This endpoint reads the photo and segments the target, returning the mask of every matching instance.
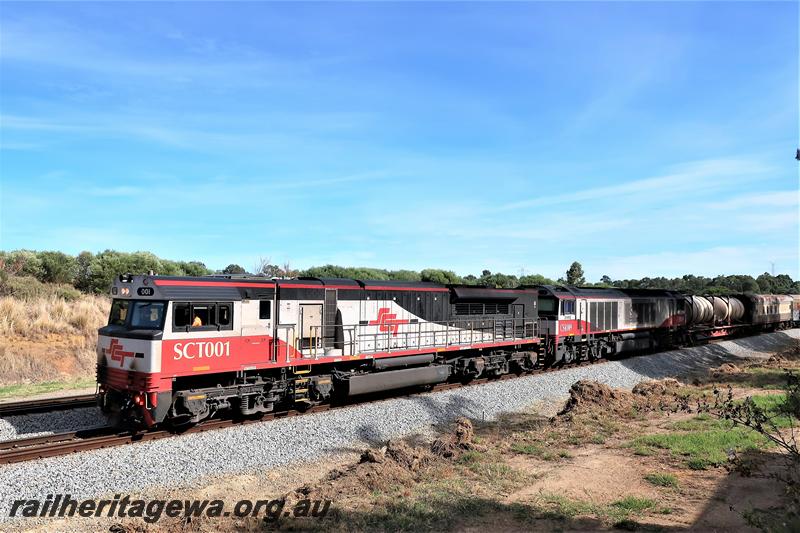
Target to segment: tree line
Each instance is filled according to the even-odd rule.
[[[160,275],[195,276],[214,274],[249,274],[280,278],[299,276],[412,281],[424,281],[446,284],[480,285],[501,288],[513,288],[521,285],[564,284],[580,286],[678,290],[689,293],[723,295],[749,292],[783,294],[800,293],[800,281],[795,281],[787,274],[772,275],[766,272],[755,278],[749,275],[737,275],[709,277],[688,274],[681,277],[670,278],[662,277],[614,280],[605,275],[595,282],[587,281],[580,262],[573,262],[560,278],[555,280],[539,274],[517,275],[484,270],[478,275],[469,274],[461,276],[450,270],[439,269],[409,270],[392,270],[363,267],[346,267],[335,265],[317,266],[302,270],[293,269],[289,263],[278,265],[266,258],[260,258],[250,270],[236,264],[231,264],[219,271],[210,270],[200,261],[176,261],[164,259],[148,252],[136,252],[130,253],[107,250],[95,254],[85,251],[75,256],[56,251],[17,250],[8,252],[0,251],[0,293],[36,294],[37,284],[57,284],[64,291],[76,290],[87,293],[106,293],[116,275],[127,272],[136,273],[154,272]]]

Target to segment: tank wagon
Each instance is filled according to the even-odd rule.
[[[99,330],[97,350],[98,403],[110,420],[122,425],[191,424],[225,411],[245,416],[273,411],[279,406],[307,407],[332,400],[388,390],[524,372],[537,368],[704,341],[712,338],[800,326],[800,296],[752,295],[720,296],[689,296],[674,291],[535,286],[505,289],[471,286],[445,286],[432,283],[306,278],[280,280],[237,276],[175,277],[125,274],[116,279],[111,290],[113,301],[108,324]]]
[[[353,396],[384,390],[525,371],[537,365],[538,319],[536,291],[463,287],[421,283],[305,278],[281,280],[258,278],[186,278],[122,275],[110,290],[114,299],[108,325],[99,330],[98,349],[99,403],[110,419],[140,422],[150,426],[168,419],[175,423],[194,423],[226,409],[246,415],[272,411],[278,404],[308,406],[329,400],[332,395]]]

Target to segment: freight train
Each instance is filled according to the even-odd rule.
[[[531,286],[508,289],[412,282],[306,278],[284,279],[238,276],[176,277],[126,274],[118,277],[110,290],[113,301],[108,324],[99,330],[97,353],[98,404],[113,423],[126,426],[187,425],[227,412],[243,416],[267,413],[283,407],[304,408],[332,400],[397,389],[517,373],[623,353],[690,344],[712,338],[784,328],[800,324],[800,296],[746,295],[727,297],[688,296],[674,291]]]

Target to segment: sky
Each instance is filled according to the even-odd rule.
[[[299,269],[327,263],[395,269],[446,268],[463,275],[484,270],[560,277],[574,259],[582,263],[588,279],[654,276],[784,273],[800,279],[798,183],[799,90],[798,3],[741,2],[343,3],[0,3],[0,249],[149,251],[174,260],[201,260],[213,269],[236,263],[250,269],[261,256]]]

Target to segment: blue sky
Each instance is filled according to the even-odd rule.
[[[0,249],[147,250],[171,259],[198,259],[217,269],[234,262],[250,268],[260,255],[301,268],[325,263],[392,268],[450,268],[462,274],[483,270],[560,276],[572,260],[582,261],[589,280],[660,275],[758,273],[774,268],[798,278],[798,162],[792,158],[798,143],[798,3],[757,2],[406,4],[51,3],[3,4],[0,8],[0,172],[2,183]]]

